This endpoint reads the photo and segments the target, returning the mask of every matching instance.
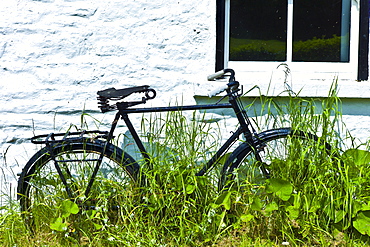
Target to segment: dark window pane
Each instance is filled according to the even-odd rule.
[[[350,0],[294,0],[293,9],[293,61],[324,62],[349,62],[349,42],[350,8]]]
[[[286,61],[287,27],[287,0],[266,0],[262,2],[254,0],[230,0],[230,49],[229,60],[234,61]]]

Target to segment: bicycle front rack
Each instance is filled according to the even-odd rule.
[[[92,131],[68,132],[64,133],[53,133],[41,135],[38,135],[31,138],[31,142],[35,144],[45,144],[54,143],[73,142],[80,141],[87,137],[85,136],[89,134],[92,139],[107,139],[109,132],[105,131],[94,130]]]

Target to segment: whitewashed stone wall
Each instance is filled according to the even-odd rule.
[[[87,97],[86,92],[92,92],[107,85],[125,86],[146,84],[155,85],[159,90],[180,94],[192,84],[199,74],[204,76],[205,70],[212,71],[213,67],[215,35],[214,27],[215,5],[214,1],[152,1],[148,0],[130,1],[111,0],[105,1],[57,1],[8,0],[1,3],[1,68],[2,86],[9,92],[48,88],[53,89],[49,96],[37,97],[40,102],[50,98],[54,103],[52,95],[58,99],[69,97],[77,101]],[[76,97],[75,93],[81,94],[82,97]],[[69,95],[65,93],[68,88]],[[52,92],[58,92],[55,96]]]
[[[215,1],[181,0],[134,0],[130,1],[114,0],[33,0],[3,0],[0,4],[0,111],[2,119],[0,123],[0,151],[5,159],[4,171],[12,177],[12,172],[17,173],[36,149],[25,139],[37,134],[57,130],[61,127],[68,127],[69,123],[79,124],[79,116],[82,109],[93,110],[94,117],[102,119],[104,115],[99,113],[96,101],[96,91],[110,87],[122,88],[135,85],[150,85],[158,91],[158,97],[152,101],[153,105],[166,105],[177,100],[186,103],[193,103],[194,84],[204,80],[206,75],[213,72],[215,48]],[[1,178],[2,187],[8,188],[11,178]],[[105,117],[107,121],[111,119],[110,115]]]

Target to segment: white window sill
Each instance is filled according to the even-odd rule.
[[[363,116],[370,116],[370,87],[370,82],[359,82],[352,80],[338,80],[338,91],[337,95],[341,101],[341,112],[343,116],[356,116],[356,118]],[[268,84],[263,80],[251,79],[246,83],[242,83],[244,95],[243,99],[244,105],[255,104],[254,107],[260,110],[260,105],[254,100],[261,95],[278,98],[279,102],[287,102],[289,94],[284,92],[284,80],[278,83],[272,83]],[[333,79],[325,80],[302,80],[294,79],[292,83],[290,84],[295,92],[299,93],[299,97],[319,100],[317,105],[320,105],[320,99],[325,98],[329,95],[330,89],[332,86]],[[215,103],[223,94],[218,97],[212,98],[208,98],[208,92],[212,91],[215,87],[222,85],[222,83],[226,84],[228,80],[221,80],[217,81],[205,82],[194,86],[194,98],[197,104],[208,104]],[[234,116],[232,110],[221,109],[220,110],[208,111],[209,112],[225,115]],[[256,85],[259,85],[259,90],[254,88],[251,92],[247,92]],[[239,76],[237,79],[241,81],[243,78]]]
[[[254,89],[244,96],[257,97],[261,95],[270,96],[289,96],[287,89],[291,88],[293,92],[302,97],[327,97],[335,81],[337,81],[337,96],[341,98],[370,98],[370,81],[362,81],[360,82],[353,79],[342,79],[348,77],[342,74],[344,73],[317,73],[317,77],[321,79],[312,79],[312,77],[304,72],[292,72],[286,77],[284,70],[276,70],[268,74],[266,71],[244,72],[240,72],[236,71],[236,80],[239,81],[243,88],[244,93],[256,86],[260,89]],[[205,96],[216,87],[220,86],[228,82],[226,78],[221,80],[211,81],[205,81],[194,86],[194,96]]]

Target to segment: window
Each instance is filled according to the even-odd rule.
[[[321,73],[342,73],[349,79],[368,80],[368,38],[369,34],[368,19],[368,1],[345,0],[267,0],[263,2],[252,0],[217,0],[217,43],[216,66],[217,70],[228,67],[251,72],[264,68],[268,70],[282,63],[287,63],[292,71],[303,71],[314,74]]]

